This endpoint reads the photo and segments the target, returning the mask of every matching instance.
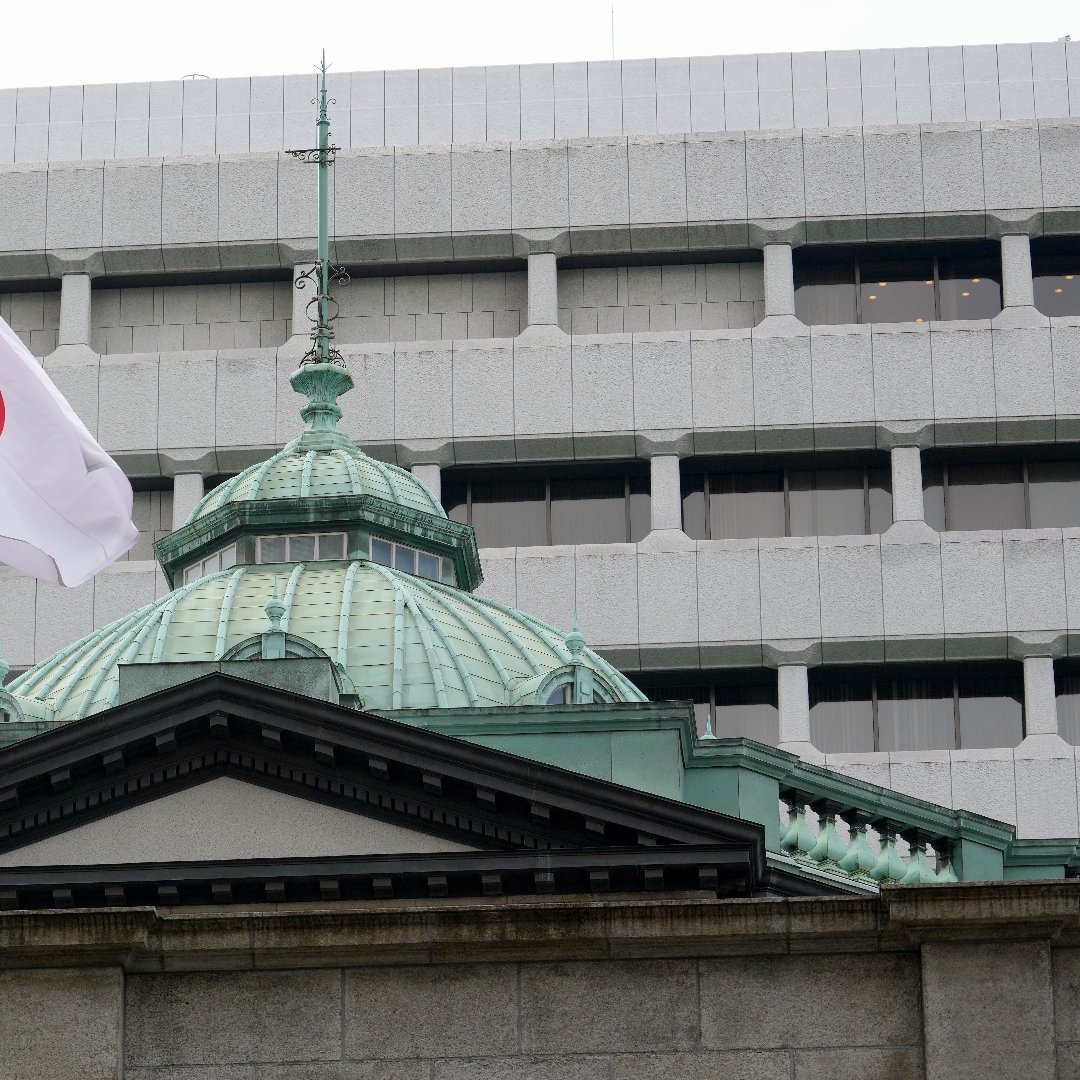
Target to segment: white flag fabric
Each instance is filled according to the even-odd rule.
[[[0,561],[41,580],[72,587],[80,585],[133,547],[139,535],[131,520],[133,496],[131,486],[118,465],[101,448],[13,330],[0,317]]]

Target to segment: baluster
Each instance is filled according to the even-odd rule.
[[[781,794],[781,798],[793,810],[788,829],[781,842],[782,850],[792,855],[808,856],[817,843],[817,837],[811,828],[808,818],[808,805],[810,798],[809,794],[792,789]]]
[[[844,857],[839,862],[839,868],[853,875],[869,875],[876,865],[878,856],[870,849],[867,832],[870,822],[870,815],[857,809],[850,809],[842,812],[841,817],[851,830],[851,839]]]
[[[940,883],[956,883],[958,879],[955,871],[954,860],[954,852],[955,842],[947,838],[937,838],[933,844],[937,857],[936,881]]]
[[[907,870],[900,880],[900,884],[921,884],[937,882],[938,878],[934,870],[929,864],[926,853],[926,847],[929,840],[928,834],[920,829],[914,828],[905,830],[901,834],[908,843],[911,849]]]
[[[896,837],[902,825],[888,819],[877,819],[871,822],[881,838],[881,851],[870,875],[877,882],[899,882],[907,872],[907,868],[896,847]]]
[[[816,862],[838,864],[846,852],[846,845],[836,829],[836,817],[841,808],[841,804],[827,799],[820,799],[809,805],[810,809],[817,813],[819,821],[819,829],[816,843],[810,851],[808,857]]]

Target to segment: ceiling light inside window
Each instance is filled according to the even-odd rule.
[[[962,291],[961,296],[965,298],[969,298],[971,295],[970,291]]]
[[[932,286],[934,283],[932,279],[928,279],[926,280],[925,280],[924,284],[928,286]]]
[[[875,294],[869,294],[868,299],[873,301],[877,299],[877,295]]]
[[[888,282],[882,281],[879,282],[879,287],[883,288],[886,287],[887,283]]]
[[[924,322],[924,319],[921,317],[915,318],[915,322],[920,324]]]
[[[1057,294],[1061,294],[1064,290],[1060,287],[1054,289],[1054,293]]]
[[[981,278],[976,277],[971,279],[973,284],[978,284],[981,282]]]
[[[1065,280],[1067,281],[1071,281],[1075,278],[1073,274],[1067,274],[1069,275],[1065,275]]]

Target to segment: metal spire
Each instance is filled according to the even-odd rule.
[[[330,283],[348,284],[349,276],[344,268],[332,266],[329,259],[329,167],[333,165],[338,147],[331,144],[328,104],[335,102],[327,96],[326,76],[328,68],[324,50],[319,68],[320,76],[318,97],[312,101],[319,106],[316,124],[318,145],[315,149],[287,151],[291,155],[306,162],[318,165],[318,260],[316,265],[296,278],[295,285],[299,290],[314,284],[317,296],[307,304],[307,312],[314,326],[310,335],[313,345],[301,360],[301,364],[332,364],[344,366],[340,353],[332,345],[334,334],[330,324],[337,318],[337,304],[330,295]]]

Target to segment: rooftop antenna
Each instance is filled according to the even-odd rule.
[[[330,295],[330,283],[348,284],[349,276],[344,267],[332,267],[329,258],[328,222],[328,187],[329,167],[333,165],[339,148],[331,143],[328,103],[337,103],[327,97],[326,73],[328,69],[324,49],[318,70],[320,74],[318,96],[311,102],[318,106],[316,125],[318,145],[312,149],[287,151],[290,155],[318,167],[318,250],[316,265],[296,278],[295,285],[299,290],[314,284],[316,295],[307,305],[307,314],[314,326],[310,335],[313,345],[301,360],[301,366],[308,364],[330,364],[345,367],[341,355],[332,345],[334,335],[331,324],[338,314],[338,306]]]

